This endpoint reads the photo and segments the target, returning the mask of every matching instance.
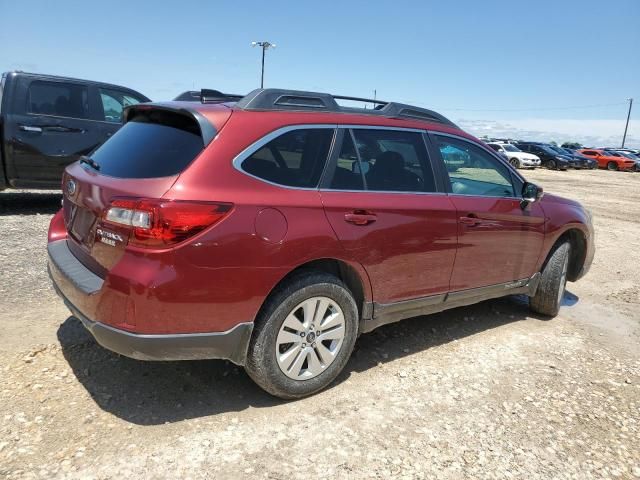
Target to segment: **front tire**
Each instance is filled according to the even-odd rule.
[[[521,168],[521,165],[519,159],[515,158],[512,158],[510,161],[511,165],[515,168],[517,169]]]
[[[530,298],[530,308],[535,312],[547,316],[554,317],[558,314],[560,306],[566,287],[570,247],[569,242],[563,242],[555,247],[550,254],[548,260],[541,273],[540,281],[535,295]]]
[[[555,160],[549,160],[547,164],[547,168],[551,169],[555,169],[554,170],[558,168]]]
[[[607,169],[611,171],[615,171],[618,170],[618,166],[615,162],[611,161],[607,163]]]
[[[358,333],[358,310],[352,294],[340,279],[327,273],[312,271],[305,271],[293,277],[280,287],[269,297],[256,320],[245,367],[248,374],[262,389],[275,396],[285,399],[301,398],[320,391],[332,383],[345,366],[352,352]]]

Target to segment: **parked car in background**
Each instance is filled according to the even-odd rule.
[[[612,151],[617,153],[634,161],[635,163],[634,171],[640,172],[640,154],[633,150],[629,149],[617,149],[611,148],[605,150]]]
[[[635,170],[636,166],[636,162],[635,161],[620,154],[619,153],[602,149],[580,149],[578,152],[590,158],[594,159],[598,162],[599,168],[611,170]]]
[[[7,188],[30,188],[59,189],[63,172],[66,166],[91,152],[119,129],[123,122],[123,111],[127,106],[150,101],[147,97],[129,88],[105,83],[55,76],[14,71],[2,74],[0,82],[0,190]]]
[[[578,202],[544,193],[487,146],[438,113],[415,106],[377,100],[378,109],[343,107],[337,102],[354,99],[322,93],[259,88],[234,104],[216,101],[200,103],[168,102],[127,107],[124,127],[83,162],[70,165],[65,172],[63,207],[52,219],[48,236],[49,272],[58,294],[102,346],[124,355],[145,360],[225,358],[244,366],[250,377],[266,391],[283,398],[301,398],[327,387],[346,366],[358,336],[388,323],[511,294],[527,294],[532,311],[548,316],[556,316],[568,281],[576,281],[588,272],[594,253],[592,217]]]
[[[530,153],[524,152],[511,143],[505,143],[491,142],[486,144],[499,153],[503,154],[515,168],[535,168],[541,166],[541,161],[539,157]]]
[[[539,157],[542,165],[549,169],[566,170],[571,167],[576,163],[571,156],[565,154],[561,154],[554,150],[551,145],[539,142],[531,142],[517,141],[516,146],[521,150],[533,154]]]
[[[568,148],[558,147],[553,148],[560,153],[570,156],[577,163],[573,164],[574,168],[595,169],[598,168],[598,164],[596,160],[588,157]]]

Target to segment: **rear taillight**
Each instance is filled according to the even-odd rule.
[[[187,239],[218,222],[231,211],[232,205],[227,203],[175,201],[156,199],[118,199],[113,201],[103,217],[103,221],[129,227],[131,231],[129,244],[141,247],[154,248],[162,248],[179,243]]]

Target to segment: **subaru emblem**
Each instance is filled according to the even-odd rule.
[[[75,194],[76,190],[76,183],[73,179],[69,179],[66,185],[66,191],[68,195],[68,196],[72,196]]]

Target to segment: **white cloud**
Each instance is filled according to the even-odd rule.
[[[538,119],[533,118],[504,121],[460,119],[457,123],[461,128],[478,137],[484,135],[534,141],[555,141],[560,144],[566,141],[578,142],[586,146],[620,146],[624,130],[624,121],[614,120]],[[629,126],[625,146],[631,148],[640,148],[640,121],[631,120]]]

